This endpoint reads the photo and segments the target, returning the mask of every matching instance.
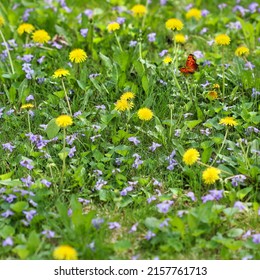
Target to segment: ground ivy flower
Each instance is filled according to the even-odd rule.
[[[222,124],[226,126],[236,126],[238,124],[236,120],[235,121],[234,117],[224,117],[226,118],[222,118],[219,123],[220,124]]]
[[[186,17],[187,19],[194,18],[197,20],[198,20],[200,19],[202,15],[200,10],[196,8],[194,8],[190,9],[186,14]]]
[[[208,167],[207,169],[203,171],[202,177],[205,184],[213,184],[218,180],[220,179],[219,175],[221,172],[218,168],[212,167]]]
[[[156,234],[149,230],[146,235],[145,238],[146,240],[150,240],[152,238],[156,236]]]
[[[50,230],[45,230],[40,233],[43,234],[46,238],[51,239],[49,238],[54,238],[55,236],[55,232]]]
[[[252,240],[255,244],[259,244],[260,242],[260,234],[253,234],[252,236]]]
[[[93,218],[91,222],[93,226],[97,229],[99,229],[102,223],[103,224],[104,223],[104,219],[102,218]]]
[[[72,125],[73,123],[73,121],[71,117],[67,115],[62,115],[57,118],[56,119],[56,124],[60,127],[65,128]]]
[[[107,26],[107,28],[109,32],[113,32],[120,29],[120,24],[117,22],[111,22],[113,23],[109,23]]]
[[[20,24],[17,30],[18,34],[21,35],[24,33],[31,34],[35,29],[35,27],[31,24],[27,23],[23,23],[21,24]]]
[[[61,245],[54,249],[53,253],[53,257],[58,260],[76,260],[78,259],[77,255],[77,251],[72,247],[68,245]]]
[[[170,56],[166,56],[163,60],[164,64],[167,64],[165,65],[172,63],[173,60]]]
[[[87,55],[85,51],[82,49],[78,48],[73,50],[72,50],[69,55],[69,58],[71,62],[79,63],[83,62],[87,59]]]
[[[133,6],[131,10],[134,16],[140,17],[144,16],[147,12],[147,10],[145,6],[140,4],[136,4],[138,5]]]
[[[157,142],[152,142],[152,144],[149,148],[149,151],[150,149],[153,153],[158,147],[161,147],[161,144],[155,143]]]
[[[200,155],[199,153],[196,149],[192,148],[189,149],[184,153],[183,158],[183,162],[187,165],[192,165],[198,161]]]
[[[246,208],[244,204],[240,201],[237,201],[235,202],[233,207],[239,209],[241,211],[245,210]]]
[[[248,48],[244,46],[242,46],[238,47],[235,51],[235,55],[237,56],[241,56],[240,57],[249,55],[249,50]]]
[[[193,201],[196,201],[196,198],[194,193],[193,192],[189,192],[185,195],[188,197]]]
[[[156,38],[156,33],[152,32],[154,33],[151,33],[147,35],[149,43],[150,42],[155,42]]]
[[[173,205],[174,202],[171,200],[167,200],[163,201],[163,202],[156,205],[158,209],[158,210],[160,213],[164,213],[164,214],[168,212],[171,205]]]
[[[148,108],[142,108],[138,110],[137,114],[139,119],[142,120],[147,121],[151,120],[153,116],[153,112]]]
[[[172,18],[168,20],[167,21],[165,24],[166,28],[170,30],[182,30],[183,28],[183,24],[181,20],[174,18]]]
[[[131,142],[135,145],[141,144],[140,143],[140,141],[136,138],[138,137],[130,137],[127,139]]]
[[[217,45],[226,46],[224,45],[229,45],[231,40],[229,36],[225,34],[219,34],[221,35],[217,35],[215,38],[215,42]]]
[[[12,152],[15,147],[16,146],[14,146],[10,143],[4,143],[3,145],[2,143],[2,148],[5,150],[9,150],[7,151]]]
[[[182,34],[178,33],[180,34],[176,34],[173,38],[173,40],[177,43],[179,43],[184,44],[186,41],[186,37]]]
[[[32,35],[32,38],[35,43],[41,43],[39,44],[47,43],[51,38],[48,33],[45,30],[41,29],[43,30],[39,30],[35,31]]]
[[[70,75],[69,71],[65,69],[61,68],[59,69],[58,69],[54,72],[53,77],[56,78],[64,77]]]

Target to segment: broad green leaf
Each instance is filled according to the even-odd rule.
[[[131,242],[128,240],[121,240],[117,242],[114,245],[115,250],[118,251],[124,251],[130,249],[132,246]]]
[[[59,132],[60,128],[56,123],[56,119],[52,119],[48,124],[46,130],[47,135],[49,139],[51,139],[57,136],[58,132]]]
[[[24,210],[28,208],[28,203],[25,201],[21,201],[17,202],[13,204],[10,205],[10,208],[14,211],[18,213],[20,213]]]
[[[147,76],[144,75],[142,78],[142,86],[146,94],[148,95],[149,91],[149,81],[147,77]]]
[[[202,122],[202,120],[194,120],[190,121],[185,121],[185,125],[186,124],[188,128],[192,129]]]

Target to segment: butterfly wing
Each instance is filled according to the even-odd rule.
[[[196,62],[195,56],[193,54],[189,54],[189,55],[186,62],[186,67],[190,69],[193,73],[198,70],[198,64]]]

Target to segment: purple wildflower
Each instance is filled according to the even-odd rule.
[[[80,30],[81,37],[82,35],[85,39],[88,33],[88,28],[83,28],[85,29],[80,29]]]
[[[30,187],[34,182],[33,183],[32,178],[29,174],[27,178],[21,178],[21,180],[24,184],[25,182],[25,186]]]
[[[154,33],[150,33],[147,35],[149,43],[150,42],[155,42],[156,38],[156,33],[152,32]]]
[[[145,238],[147,240],[149,240],[155,236],[156,236],[156,234],[149,230],[146,235]]]
[[[45,56],[42,56],[36,61],[40,64],[42,64],[45,58]]]
[[[155,196],[152,196],[147,199],[147,201],[149,205],[152,201],[156,200],[156,197]]]
[[[208,30],[208,28],[204,27],[200,32],[201,35],[205,34]]]
[[[103,105],[96,105],[95,108],[103,111],[106,110],[106,106],[102,104]]]
[[[203,203],[206,203],[208,201],[213,201],[214,199],[214,198],[211,194],[207,194],[207,195],[201,197]]]
[[[152,178],[152,182],[153,186],[157,186],[162,187],[162,183],[157,180],[154,178]]]
[[[204,88],[208,86],[209,85],[211,84],[208,82],[208,80],[204,83],[206,84],[202,84],[200,85]]]
[[[137,229],[137,227],[139,223],[135,223],[128,232],[129,233],[135,232]]]
[[[133,156],[135,159],[134,163],[132,165],[133,168],[137,169],[139,166],[140,165],[144,162],[141,160],[141,156],[136,153],[134,154],[133,155]]]
[[[116,22],[121,25],[122,24],[124,23],[126,19],[123,17],[117,17],[117,18]]]
[[[7,151],[12,152],[15,147],[16,146],[14,146],[10,143],[4,143],[6,144],[2,144],[2,148],[5,150],[9,150]]]
[[[256,12],[259,5],[258,3],[254,2],[250,4],[249,5],[248,7],[251,13],[255,13]]]
[[[141,144],[140,143],[140,141],[136,138],[138,137],[130,137],[127,139],[131,142],[135,145]]]
[[[33,207],[37,207],[38,203],[37,204],[34,200],[30,199],[29,202]]]
[[[5,199],[5,201],[9,202],[7,203],[12,203],[14,200],[15,198],[16,200],[17,196],[13,194],[9,194]]]
[[[67,215],[70,217],[73,213],[73,211],[70,207],[67,212]]]
[[[222,3],[218,5],[218,7],[221,11],[222,10],[228,5],[226,3]]]
[[[30,94],[30,95],[26,97],[26,101],[34,100],[34,96]]]
[[[167,4],[167,0],[160,0],[160,5],[163,6]]]
[[[71,159],[75,154],[76,150],[76,148],[74,145],[69,151],[68,155]]]
[[[256,234],[252,235],[252,240],[255,244],[259,244],[260,242],[260,233],[258,234]]]
[[[162,50],[159,54],[160,57],[162,57],[168,53],[168,50],[164,50],[166,49]]]
[[[27,63],[31,62],[31,60],[32,60],[34,56],[31,54],[25,54],[27,55],[22,55],[24,56],[20,59],[23,61]]]
[[[89,9],[85,9],[87,10],[84,10],[83,14],[84,12],[84,16],[85,15],[89,18],[91,18],[93,15],[93,11]]]
[[[241,174],[237,175],[236,175],[232,177],[232,179],[231,184],[235,187],[236,187],[241,183],[242,183],[246,180],[246,176],[245,176]]]
[[[109,229],[113,229],[111,230],[116,229],[117,229],[121,227],[121,225],[117,222],[109,222],[108,225],[109,225]]]
[[[255,67],[255,65],[248,61],[247,61],[244,66],[245,66],[245,70],[253,70]]]
[[[205,57],[204,56],[204,54],[200,51],[198,50],[193,52],[194,55],[197,59]]]
[[[6,238],[2,243],[2,245],[3,247],[8,246],[13,246],[14,243],[13,242],[12,236],[11,238],[10,236]]]
[[[240,201],[236,201],[234,205],[234,208],[238,208],[241,212],[242,211],[246,209],[245,205],[241,202]]]
[[[177,212],[177,216],[179,217],[183,217],[183,215],[188,213],[188,211],[186,210],[180,210],[178,211]]]
[[[96,191],[97,190],[100,190],[103,186],[107,184],[107,181],[106,181],[101,178],[97,181],[97,182],[95,186]]]
[[[40,233],[43,234],[46,238],[51,239],[49,238],[54,238],[55,236],[55,232],[50,230],[45,230]]]
[[[204,10],[201,10],[201,13],[202,17],[206,17],[210,12],[206,9],[202,9]]]
[[[133,47],[137,45],[137,41],[135,41],[131,40],[129,43],[129,47]]]
[[[47,179],[42,179],[41,182],[43,184],[47,187],[49,188],[50,187],[52,183],[46,180]]]
[[[23,212],[25,215],[27,221],[30,222],[37,213],[37,211],[33,209],[33,210],[26,211],[24,210]]]
[[[170,207],[174,202],[170,200],[167,200],[163,201],[163,202],[156,205],[158,209],[158,210],[160,213],[164,213],[164,214],[168,212]]]
[[[241,5],[237,5],[233,8],[233,12],[234,12],[238,11],[241,15],[243,18],[244,16],[248,11],[249,13],[249,10],[244,8],[245,7],[239,6]]]
[[[94,220],[93,218],[91,222],[92,224],[96,229],[100,228],[101,224],[105,223],[104,222],[104,219],[102,218],[95,218]]]
[[[86,199],[80,198],[78,198],[78,202],[82,203],[84,206],[88,205],[91,201]]]
[[[171,219],[167,218],[161,223],[160,223],[159,227],[161,228],[166,227],[169,225],[169,220]]]
[[[193,192],[189,192],[185,195],[188,197],[193,201],[196,201],[196,198],[194,193]]]
[[[152,142],[152,144],[149,148],[149,151],[150,149],[153,153],[159,146],[160,148],[162,145],[155,142]]]
[[[78,111],[74,113],[73,116],[74,117],[76,117],[82,115],[82,112],[80,111]]]
[[[1,216],[5,218],[7,218],[14,215],[14,214],[11,210],[7,209],[5,212],[1,213]]]
[[[20,161],[20,165],[27,168],[28,170],[32,170],[34,168],[31,164],[33,161],[29,159],[25,159],[25,160]]]
[[[169,170],[173,170],[176,165],[178,164],[176,160],[174,158],[176,154],[176,152],[177,151],[173,150],[169,157],[166,158],[166,159],[169,163],[168,167],[166,168]]]

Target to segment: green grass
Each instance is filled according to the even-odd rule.
[[[260,259],[258,237],[260,233],[259,218],[260,201],[259,182],[259,54],[258,38],[259,17],[257,13],[246,12],[244,16],[238,12],[233,12],[234,1],[227,2],[228,6],[220,11],[215,1],[204,5],[201,1],[192,1],[194,6],[201,10],[206,9],[211,12],[199,20],[185,18],[187,2],[168,1],[166,6],[160,6],[159,0],[149,4],[146,16],[139,18],[128,12],[137,1],[116,1],[73,1],[65,1],[73,10],[68,13],[54,0],[52,8],[47,8],[45,1],[16,1],[19,6],[15,9],[7,0],[0,3],[0,15],[6,23],[0,28],[6,41],[14,39],[17,45],[9,50],[15,73],[13,75],[9,58],[0,59],[0,116],[1,120],[0,139],[0,214],[0,259],[52,259],[55,248],[64,244],[72,246],[77,252],[79,259],[218,259],[240,259],[245,258]],[[52,39],[57,34],[66,42],[60,50],[51,45],[23,47],[26,42],[32,42],[31,35],[19,35],[16,31],[27,8],[33,8],[27,21],[37,29],[45,29]],[[63,147],[63,129],[59,128],[55,121],[58,116],[69,113],[61,78],[53,78],[54,73],[59,67],[70,71],[70,76],[62,78],[68,95],[72,113],[82,112],[76,116],[72,116],[73,125],[66,128],[66,136],[73,136],[74,140]],[[180,32],[187,36],[186,44],[175,46],[172,37],[178,32],[165,29],[165,22],[174,16],[184,22],[184,28]],[[122,94],[129,91],[135,94],[133,109],[122,112],[115,110],[115,104]],[[197,54],[198,71],[187,77],[177,69],[184,66],[189,53]],[[221,170],[220,177],[212,184],[206,184],[201,175],[209,165]],[[69,63],[69,53],[77,47],[86,51],[88,58],[81,64]],[[188,167],[183,161],[183,155],[190,148],[195,148],[200,154],[200,161]],[[107,25],[119,16],[126,19],[116,33],[122,47],[122,52],[113,33],[108,33]],[[230,45],[222,47],[208,44],[217,34],[227,34],[231,39]],[[32,54],[31,67],[34,71],[31,79],[27,79],[21,56]],[[139,109],[146,107],[153,111],[153,118],[148,121],[140,120],[137,113]],[[203,202],[204,197],[213,190],[223,191],[220,199]],[[246,45],[250,51],[248,57],[236,57],[235,50],[241,45]],[[230,126],[219,124],[220,119],[233,116],[238,125]],[[165,64],[159,53],[163,50],[168,50],[168,55],[174,59],[173,63]],[[81,23],[76,17],[87,8],[95,12],[91,19],[83,13]],[[245,179],[236,186],[231,182],[235,175],[243,175]],[[22,104],[32,103],[35,107],[30,111],[21,108]],[[45,230],[51,230],[56,234],[49,238],[41,233]],[[233,22],[240,22],[241,30],[228,27]],[[149,42],[147,36],[155,31],[156,42]],[[94,227],[93,222],[95,218],[103,219],[98,228]],[[120,223],[120,228],[110,229],[109,222]],[[217,91],[218,99],[209,98],[210,91]],[[81,28],[89,28],[85,39],[80,33]],[[15,148],[10,151],[1,145],[11,143]],[[132,184],[128,182],[136,182],[125,195],[120,193]],[[136,145],[128,140],[134,136],[141,142]],[[153,142],[161,145],[154,151],[149,150]],[[243,210],[233,207],[237,201],[242,202]],[[255,66],[252,70],[246,69],[245,65],[248,61]],[[22,166],[21,161],[29,159],[29,168]],[[186,195],[192,191],[196,198],[195,202]],[[1,215],[11,210],[14,214],[6,218]],[[224,71],[224,95],[223,90],[223,63],[229,65]],[[30,219],[24,211],[36,211]],[[44,63],[40,64],[36,60],[45,55]],[[32,143],[29,138],[29,131],[36,137]],[[113,8],[118,5],[123,7],[122,13]],[[130,41],[137,41],[136,46],[129,47]],[[23,178],[32,178],[28,186]],[[33,95],[34,100],[26,101],[28,95]],[[244,7],[248,9],[249,1],[243,1]],[[0,54],[5,50],[5,45],[0,45]],[[48,188],[42,179],[52,183]],[[167,209],[161,213],[161,202]],[[138,168],[133,167],[139,158]],[[201,33],[202,28],[207,28],[207,32]],[[92,74],[100,74],[95,77],[88,77]],[[135,223],[136,229],[129,232]],[[40,84],[39,79],[44,78],[44,82]]]

